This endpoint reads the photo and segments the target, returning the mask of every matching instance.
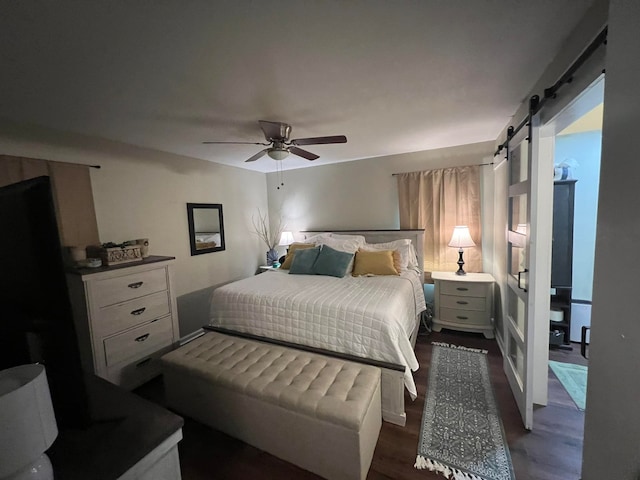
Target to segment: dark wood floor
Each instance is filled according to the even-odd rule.
[[[414,375],[419,397],[414,401],[406,400],[407,426],[400,427],[384,422],[368,476],[368,480],[395,479],[435,480],[444,478],[431,472],[412,468],[415,460],[430,363],[432,340],[475,348],[487,349],[493,387],[501,414],[517,480],[571,480],[580,478],[584,413],[579,410],[554,375],[549,373],[549,406],[535,409],[533,431],[529,432],[522,427],[519,413],[502,369],[502,359],[496,341],[485,339],[480,335],[444,331],[420,336],[416,345],[416,353],[421,366]],[[319,479],[319,477],[194,421],[186,418],[183,432],[184,438],[179,445],[183,480],[228,479]],[[163,398],[161,381],[157,379],[135,391],[141,395],[162,404]],[[576,349],[572,351],[551,351],[550,358],[558,361],[587,364]]]

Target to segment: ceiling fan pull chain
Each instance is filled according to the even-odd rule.
[[[280,185],[277,186],[277,189],[280,190],[280,186],[284,186],[283,179],[283,173],[282,166],[281,162],[277,162],[277,181]]]

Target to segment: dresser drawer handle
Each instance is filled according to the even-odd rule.
[[[142,307],[142,308],[137,309],[130,312],[132,316],[133,315],[141,315],[146,309],[146,307]]]
[[[139,282],[132,283],[128,285],[129,288],[136,289],[142,286],[144,282],[143,281],[139,281]]]
[[[467,320],[469,318],[466,316],[457,316],[456,318],[463,320]]]
[[[469,303],[466,301],[456,301],[457,304],[463,305],[467,305]]]
[[[461,291],[468,291],[468,288],[464,287],[456,287],[456,290]]]
[[[142,367],[147,364],[152,360],[152,358],[148,358],[136,364],[136,366],[137,368]]]
[[[145,334],[136,338],[135,339],[136,342],[142,342],[146,340],[150,335],[148,332],[147,334]]]

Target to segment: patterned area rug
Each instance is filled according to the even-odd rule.
[[[569,363],[558,362],[550,360],[549,365],[552,370],[563,386],[569,394],[580,410],[584,410],[586,403],[586,394],[588,367]]]
[[[501,421],[491,386],[488,365],[485,351],[434,343],[428,387],[423,416],[415,468],[441,472],[447,479],[464,480],[515,480],[513,468]]]

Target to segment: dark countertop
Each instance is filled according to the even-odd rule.
[[[91,421],[87,427],[61,429],[57,438],[47,453],[51,460],[56,480],[74,480],[79,479],[114,480],[122,475],[170,436],[182,428],[184,421],[181,417],[151,402],[93,375],[87,375],[85,380],[88,397]]]

